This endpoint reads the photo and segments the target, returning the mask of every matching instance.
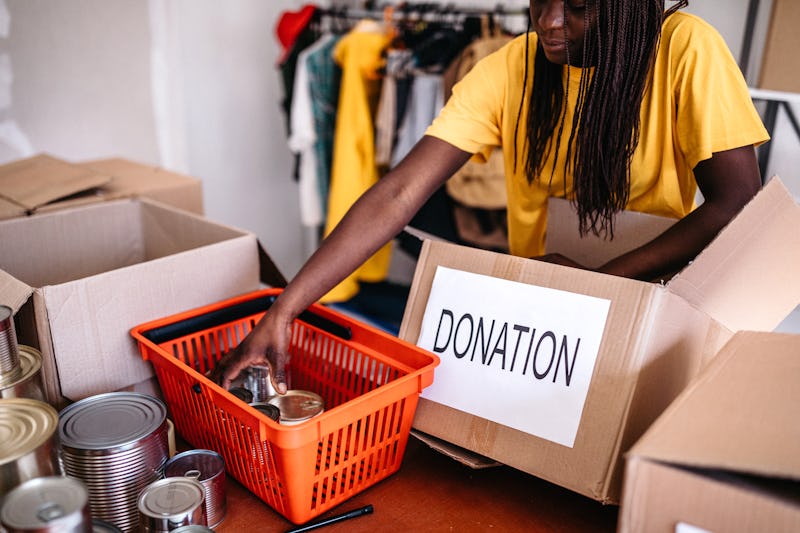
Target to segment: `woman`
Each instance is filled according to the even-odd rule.
[[[569,197],[578,210],[581,231],[613,237],[614,214],[625,208],[681,219],[662,235],[598,268],[599,272],[647,280],[678,270],[692,260],[757,192],[761,185],[754,147],[769,138],[752,104],[744,79],[720,35],[701,19],[675,11],[688,3],[684,0],[665,11],[664,0],[530,0],[532,30],[478,63],[455,88],[445,108],[406,158],[356,202],[346,216],[304,266],[248,337],[218,364],[212,377],[226,388],[244,367],[269,364],[276,391],[286,391],[285,367],[292,320],[400,232],[429,196],[471,157],[486,157],[493,146],[503,146],[508,197],[509,248],[512,254],[583,268],[568,258],[558,255],[542,256],[548,196]],[[694,198],[698,187],[705,201],[695,209]]]

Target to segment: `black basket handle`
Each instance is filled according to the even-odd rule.
[[[276,301],[276,296],[263,296],[228,307],[170,324],[142,332],[143,336],[155,344],[160,344],[200,331],[213,328],[226,323],[235,321],[251,315],[266,311]],[[345,340],[349,340],[353,337],[351,329],[311,311],[305,310],[298,316],[299,320],[316,327]]]

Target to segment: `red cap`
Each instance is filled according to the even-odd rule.
[[[283,62],[300,34],[308,25],[317,10],[316,6],[312,4],[306,4],[298,11],[284,11],[281,15],[275,29],[278,40],[283,47],[284,52],[280,62]]]

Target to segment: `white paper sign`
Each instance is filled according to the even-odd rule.
[[[436,272],[423,319],[417,345],[437,354],[441,360],[432,385],[421,393],[425,398],[492,421],[569,447],[573,447],[610,306],[609,300],[470,273],[439,266]]]
[[[711,533],[710,531],[685,523],[680,522],[676,524],[675,533]]]

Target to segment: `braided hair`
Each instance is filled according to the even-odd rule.
[[[641,104],[659,42],[663,20],[675,11],[688,5],[688,0],[673,0],[676,4],[665,11],[665,0],[588,0],[584,15],[584,40],[582,66],[595,65],[594,74],[590,76],[585,68],[582,73],[567,146],[561,147],[561,134],[567,126],[564,101],[568,101],[569,73],[568,68],[566,89],[562,81],[562,65],[552,63],[546,59],[541,43],[536,47],[530,106],[527,119],[526,151],[524,161],[529,182],[542,178],[543,165],[553,151],[553,160],[558,162],[559,150],[566,150],[565,174],[572,168],[574,197],[573,202],[578,210],[580,235],[591,233],[613,237],[614,214],[625,208],[629,197],[630,163],[639,138]],[[525,96],[528,77],[528,45],[526,49],[523,100]],[[522,101],[517,116],[515,137],[519,127],[522,110]],[[567,64],[573,64],[567,46]],[[589,24],[593,17],[597,24]],[[552,183],[552,173],[547,179]]]

